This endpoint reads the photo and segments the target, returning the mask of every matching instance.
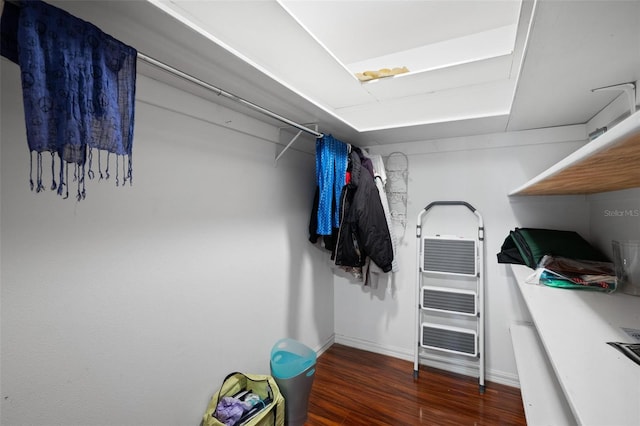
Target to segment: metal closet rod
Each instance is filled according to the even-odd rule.
[[[224,90],[195,77],[173,67],[156,59],[139,52],[137,55],[141,60],[186,80],[226,98],[230,99],[247,107],[288,125],[310,134],[318,138],[324,137],[324,135],[267,109],[244,99],[234,94]]]
[[[138,52],[137,57],[141,60],[186,80],[206,89],[214,92],[218,95],[230,99],[247,107],[295,128],[310,134],[318,138],[324,137],[324,135],[305,126],[295,122],[274,112],[260,106],[224,90],[186,73],[156,59],[142,53]],[[9,3],[21,7],[20,0],[5,0],[5,3]]]

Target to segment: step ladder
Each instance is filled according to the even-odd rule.
[[[477,362],[480,394],[485,392],[484,320],[484,262],[483,258],[484,230],[482,217],[478,211],[468,203],[463,201],[435,201],[426,206],[419,214],[416,222],[417,293],[416,334],[414,364],[414,378],[418,379],[420,359],[426,356],[426,350],[466,356]],[[422,236],[422,229],[424,218],[430,209],[443,206],[456,206],[468,208],[475,216],[478,222],[478,235],[472,238],[437,234]],[[459,288],[451,284],[455,283],[456,278],[467,281],[472,280],[475,288]],[[465,326],[451,325],[449,319],[466,318]],[[439,285],[433,285],[434,280]]]

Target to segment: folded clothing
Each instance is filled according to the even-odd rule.
[[[249,404],[236,398],[224,396],[218,404],[216,411],[216,417],[227,426],[232,426],[236,424],[242,416],[246,410],[252,408]]]
[[[239,423],[243,420],[247,418],[246,414],[254,414],[253,408],[258,405],[262,408],[266,407],[266,402],[262,400],[259,396],[250,392],[244,391],[234,397],[226,396],[221,399],[217,406],[215,414],[216,418],[227,426],[233,426]]]

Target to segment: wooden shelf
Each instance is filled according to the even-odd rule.
[[[508,195],[555,195],[588,194],[640,187],[640,111],[635,113],[599,137],[587,144],[520,187],[512,191]]]

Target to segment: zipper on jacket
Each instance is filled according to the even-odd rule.
[[[337,254],[341,239],[340,238],[341,233],[343,229],[344,218],[345,210],[345,204],[347,192],[348,189],[345,187],[342,194],[341,204],[340,208],[341,210],[339,227],[333,254],[334,260],[337,260]]]
[[[353,243],[354,248],[358,258],[357,261],[357,262],[359,266],[362,262],[362,257],[358,242],[357,236],[352,232],[351,236]]]

